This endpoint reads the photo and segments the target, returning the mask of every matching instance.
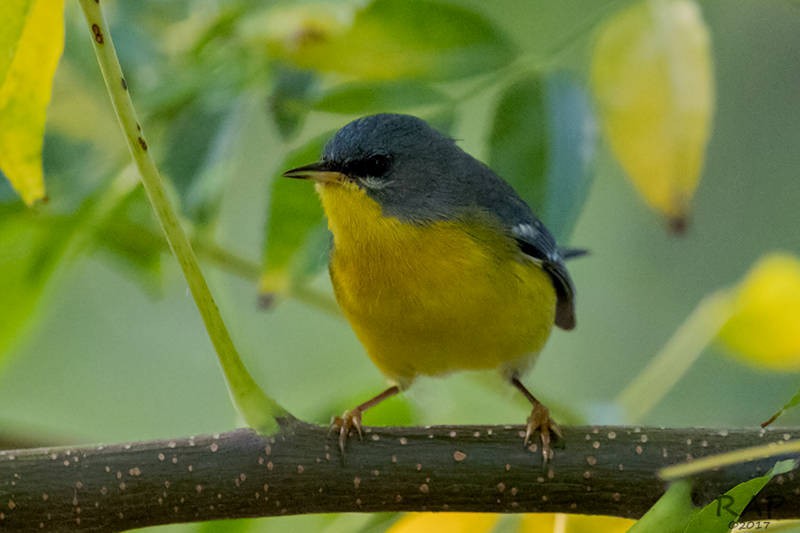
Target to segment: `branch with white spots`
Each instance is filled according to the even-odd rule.
[[[664,466],[767,442],[783,442],[800,437],[800,429],[774,430],[665,429],[603,426],[564,428],[564,445],[545,469],[534,445],[523,449],[521,426],[441,426],[426,428],[364,428],[364,439],[351,438],[344,459],[327,428],[294,421],[285,423],[275,436],[262,436],[246,428],[216,435],[115,445],[0,451],[0,531],[110,531],[161,524],[217,519],[331,512],[435,511],[557,512],[640,517],[666,489],[655,473]],[[774,478],[744,514],[744,518],[800,518],[800,478],[791,473]],[[775,462],[774,457],[699,475],[694,484],[696,501],[705,504],[737,483],[766,472]]]

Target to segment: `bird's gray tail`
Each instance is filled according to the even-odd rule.
[[[567,260],[580,257],[589,254],[589,250],[585,249],[577,248],[559,248],[559,252],[561,256],[564,260]]]

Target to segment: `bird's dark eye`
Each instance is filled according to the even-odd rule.
[[[346,164],[346,173],[353,176],[360,177],[382,177],[386,175],[390,169],[392,161],[390,156],[382,154],[376,154],[365,158],[351,161]]]

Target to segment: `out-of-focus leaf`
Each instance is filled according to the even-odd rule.
[[[636,521],[633,520],[607,516],[559,514],[538,513],[536,514],[526,514],[522,516],[518,533],[533,533],[557,531],[564,533],[626,533]]]
[[[452,134],[457,124],[456,108],[452,106],[446,106],[432,114],[424,117],[431,126],[437,130],[446,134]]]
[[[182,46],[186,43],[191,43],[190,53],[197,58],[210,48],[217,48],[224,44],[235,32],[236,26],[240,18],[246,14],[245,6],[234,2],[218,6],[220,10],[196,10],[199,21],[189,30],[192,34],[190,39],[188,35],[173,36],[175,46]],[[207,16],[210,11],[212,16]]]
[[[196,533],[246,533],[250,531],[258,531],[257,525],[257,521],[253,519],[237,519],[235,520],[220,520],[204,522],[196,525]]]
[[[787,473],[797,468],[797,460],[785,460],[777,462],[765,475],[751,479],[737,485],[693,515],[683,533],[726,533],[731,530],[729,526],[731,522],[736,522],[743,511],[750,502],[773,477]]]
[[[738,286],[733,289],[732,302],[733,312],[718,334],[718,339],[730,353],[755,366],[776,370],[793,371],[800,369],[800,259],[788,253],[773,253],[762,258],[756,263]]]
[[[500,176],[511,184],[520,195],[538,215],[542,215],[546,204],[546,170],[548,162],[548,144],[547,115],[545,97],[545,85],[538,76],[532,75],[507,87],[498,104],[489,140],[490,165]]]
[[[263,93],[252,91],[241,95],[235,100],[227,104],[224,110],[208,109],[208,105],[200,101],[195,102],[184,110],[169,128],[168,145],[163,163],[164,171],[175,185],[185,214],[198,225],[204,225],[214,220],[227,185],[233,177],[244,171],[242,167],[252,160],[250,153],[252,146],[251,140],[263,137],[262,125],[267,121],[263,103]]]
[[[314,104],[315,109],[328,112],[346,114],[369,114],[383,112],[397,112],[409,109],[441,104],[448,101],[448,97],[443,93],[427,84],[408,80],[393,82],[358,82],[345,84],[334,87],[325,92]]]
[[[4,304],[0,308],[0,361],[14,341],[21,337],[21,331],[30,324],[50,278],[60,263],[66,250],[70,235],[75,227],[75,220],[66,216],[63,220],[45,219],[39,214],[20,210],[12,205],[0,208],[0,290]]]
[[[65,215],[55,215],[23,209],[18,205],[0,205],[0,291],[5,305],[0,306],[0,359],[5,355],[14,341],[18,341],[35,317],[43,296],[54,283],[53,279],[66,263],[87,246],[95,227],[102,225],[103,221],[130,192],[136,184],[136,175],[129,172],[122,174],[107,186],[85,200],[76,213]]]
[[[331,13],[332,7],[323,5],[306,5],[273,12],[264,23],[269,53],[299,67],[324,72],[331,72],[363,79],[388,79],[411,78],[434,80],[454,79],[492,71],[507,64],[515,55],[515,50],[504,33],[479,14],[460,6],[434,0],[422,0],[411,2],[404,0],[373,0],[354,13]]]
[[[110,258],[114,259],[115,263],[133,274],[148,291],[156,293],[160,288],[162,256],[168,249],[166,241],[151,212],[151,208],[142,188],[138,187],[119,203],[109,214],[95,233],[95,245],[101,250],[107,252]]]
[[[323,220],[323,212],[311,182],[287,179],[280,176],[283,171],[316,161],[320,158],[323,146],[331,136],[330,131],[313,139],[288,155],[269,184],[269,206],[266,220],[264,249],[263,256],[264,268],[259,284],[259,292],[265,297],[284,294],[291,288],[293,276],[293,262],[298,251],[302,250],[309,238],[321,224]]]
[[[315,86],[316,78],[311,71],[280,67],[276,67],[275,80],[268,104],[274,121],[282,138],[289,139],[300,129],[307,114],[311,107],[311,96]]]
[[[310,280],[326,268],[328,262],[330,249],[332,240],[332,236],[324,221],[322,221],[310,231],[302,247],[298,250],[292,263],[293,265],[290,282],[291,286],[295,286],[300,285]]]
[[[683,480],[672,484],[656,503],[647,512],[643,517],[630,528],[629,533],[682,533],[690,519],[697,510],[691,500],[691,482]]]
[[[560,72],[545,78],[545,91],[549,138],[549,157],[547,171],[547,190],[546,199],[542,215],[548,226],[557,238],[566,239],[574,228],[588,194],[594,175],[591,168],[595,158],[597,143],[597,130],[596,123],[587,92],[571,78]]]
[[[367,411],[364,415],[365,424],[373,426],[401,426],[412,425],[419,422],[418,412],[413,402],[403,395],[398,395],[380,403]],[[361,390],[350,390],[333,404],[321,405],[314,418],[323,424],[329,422],[331,415],[341,413],[367,398],[373,397],[376,392],[374,386]]]
[[[46,112],[51,95],[52,81],[64,44],[63,0],[5,0],[0,9],[0,18],[3,22],[0,32],[0,90],[0,168],[27,205],[45,197],[45,192],[41,159]]]
[[[403,516],[388,529],[386,533],[490,533],[499,521],[501,515],[486,513],[408,513]]]
[[[699,182],[714,108],[714,87],[708,31],[698,6],[691,0],[651,0],[640,2],[617,13],[603,25],[594,48],[591,69],[592,88],[598,104],[603,130],[613,152],[639,193],[651,207],[668,218],[673,229],[679,231],[684,227],[691,199]]]
[[[118,161],[121,154],[128,155],[123,136],[117,134],[118,128],[113,109],[108,103],[108,97],[102,85],[97,85],[66,56],[58,67],[58,81],[53,89],[53,98],[47,113],[47,132],[50,137],[54,132],[75,143],[81,141],[89,143],[102,153],[102,157]],[[92,117],[92,120],[79,120],[75,117]],[[82,165],[86,168],[86,160],[79,158]],[[47,161],[45,159],[45,167],[50,168]],[[97,69],[96,63],[91,67]]]
[[[29,13],[34,3],[34,0],[8,0],[1,5],[0,10],[0,17],[4,22],[0,27],[0,49],[7,51],[0,55],[0,80],[5,80],[9,68],[16,54],[16,50],[20,43],[22,34],[26,24],[29,20]]]
[[[225,185],[235,172],[245,154],[242,153],[246,144],[244,140],[254,119],[261,110],[261,102],[254,102],[243,96],[231,105],[222,122],[216,129],[201,166],[187,191],[184,203],[186,212],[192,220],[200,224],[207,224],[212,220],[218,208]]]
[[[588,193],[592,175],[589,171],[594,156],[596,140],[594,122],[585,92],[565,75],[557,73],[544,79],[531,75],[515,83],[506,89],[499,101],[489,141],[491,167],[510,183],[550,229],[558,239],[566,239],[573,227]]]
[[[198,100],[188,105],[171,120],[168,126],[163,160],[160,164],[162,171],[168,176],[182,199],[186,197],[194,182],[199,179],[204,164],[208,164],[209,159],[214,151],[215,139],[219,138],[222,128],[221,123],[226,120],[225,111],[216,109],[209,109]]]

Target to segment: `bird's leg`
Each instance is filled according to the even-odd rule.
[[[340,449],[343,455],[345,448],[345,444],[351,430],[355,429],[361,439],[362,437],[361,424],[363,412],[388,398],[392,397],[400,392],[400,388],[396,385],[386,389],[386,390],[354,408],[346,411],[340,416],[333,417],[330,428],[332,433],[338,431],[339,436],[338,440]]]
[[[554,436],[557,438],[562,438],[562,433],[559,427],[550,417],[548,408],[536,399],[533,395],[521,382],[517,376],[511,376],[511,382],[528,400],[532,405],[532,410],[530,415],[527,420],[526,431],[524,441],[524,446],[528,446],[532,435],[538,431],[540,436],[544,465],[553,458],[553,451],[551,445]]]

